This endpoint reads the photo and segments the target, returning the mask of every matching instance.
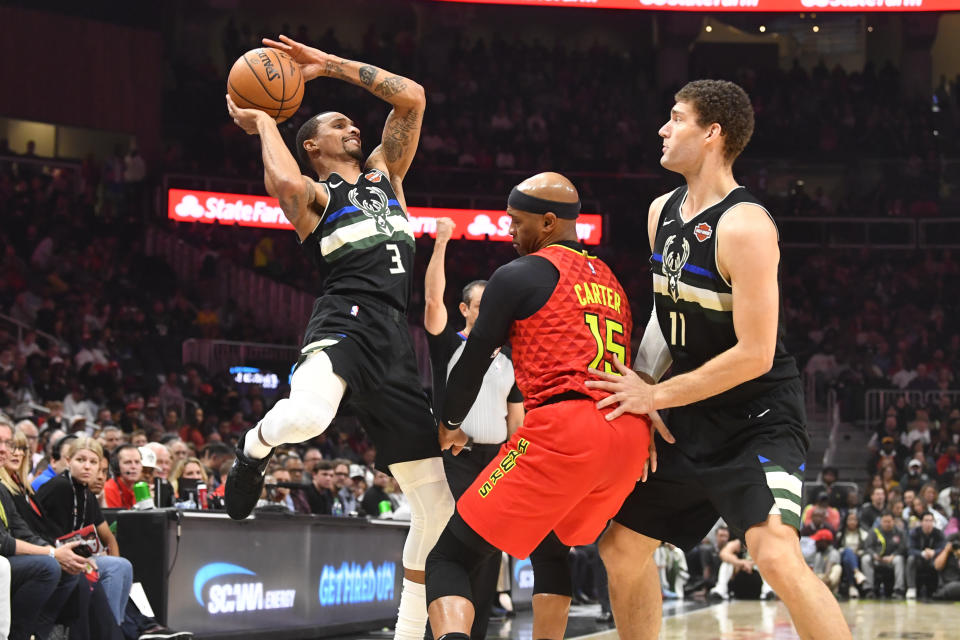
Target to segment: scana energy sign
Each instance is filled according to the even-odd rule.
[[[170,189],[168,193],[168,218],[180,222],[218,223],[230,226],[281,229],[294,229],[283,215],[277,199],[267,196],[175,189]],[[510,219],[504,211],[491,210],[408,207],[409,220],[414,236],[436,235],[436,219],[443,217],[452,218],[457,226],[453,237],[471,240],[484,240],[507,241],[511,239],[509,233]],[[602,237],[602,216],[597,214],[581,214],[577,220],[577,231],[580,241],[589,245],[598,245]]]
[[[836,11],[864,12],[879,11],[947,11],[960,9],[960,0],[436,0],[438,1],[483,4],[504,4],[530,6],[652,10],[704,11],[715,12],[796,12],[817,11],[821,12]]]

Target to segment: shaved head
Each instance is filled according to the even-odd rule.
[[[562,241],[577,241],[576,218],[580,207],[579,194],[571,181],[559,173],[545,172],[531,176],[516,186],[508,199],[507,213],[512,218],[510,230],[514,246],[521,255],[530,254],[549,244]]]
[[[569,203],[577,202],[579,198],[577,190],[571,181],[561,174],[554,172],[543,172],[526,179],[517,186],[518,190],[528,195],[551,201]]]

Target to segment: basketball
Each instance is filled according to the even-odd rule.
[[[263,47],[250,50],[241,56],[234,64],[228,76],[227,91],[238,107],[259,109],[267,113],[278,122],[282,122],[294,114],[299,107],[304,93],[304,84],[299,65],[284,52],[275,49]]]

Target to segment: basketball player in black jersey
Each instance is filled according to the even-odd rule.
[[[609,573],[612,608],[620,637],[629,640],[656,638],[660,630],[662,600],[653,553],[662,540],[687,550],[698,544],[720,516],[744,538],[760,572],[787,606],[801,638],[851,638],[836,600],[803,560],[798,541],[803,472],[808,447],[802,389],[795,361],[784,349],[778,274],[779,258],[778,231],[768,211],[733,178],[732,164],[753,134],[753,111],[749,98],[739,86],[727,81],[702,80],[689,83],[676,94],[669,121],[661,128],[663,167],[683,175],[687,184],[654,200],[649,209],[648,224],[654,279],[654,309],[632,370],[617,362],[621,376],[594,372],[599,379],[586,384],[612,392],[597,407],[616,406],[606,417],[611,420],[625,412],[644,414],[669,408],[666,424],[677,442],[659,447],[659,461],[651,454],[652,475],[636,487],[601,540],[600,551]],[[672,378],[657,382],[672,364]]]
[[[324,432],[343,401],[351,404],[377,448],[377,467],[393,474],[411,504],[411,525],[403,553],[405,574],[395,638],[406,640],[422,640],[427,618],[423,572],[426,558],[454,509],[454,501],[446,482],[435,421],[418,376],[406,317],[413,267],[414,240],[407,217],[402,182],[417,148],[425,105],[424,88],[409,79],[363,63],[341,59],[281,36],[281,42],[265,39],[263,43],[287,53],[300,65],[305,81],[324,76],[346,81],[368,90],[392,105],[379,145],[364,162],[359,130],[349,118],[338,112],[324,112],[307,120],[297,135],[297,153],[317,177],[302,176],[296,160],[285,145],[272,118],[258,110],[237,108],[228,95],[228,112],[246,133],[260,135],[266,189],[275,197],[300,238],[302,248],[327,275],[305,332],[304,345],[291,382],[290,398],[279,400],[258,425],[245,434],[237,448],[237,459],[226,481],[226,506],[231,518],[247,518],[260,495],[265,467],[276,445],[306,441]]]

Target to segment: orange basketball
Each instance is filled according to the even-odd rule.
[[[270,48],[263,47],[248,51],[235,62],[229,74],[227,88],[229,94],[238,107],[259,109],[267,113],[278,122],[282,122],[294,114],[300,106],[304,91],[304,83],[299,67],[286,53]]]

